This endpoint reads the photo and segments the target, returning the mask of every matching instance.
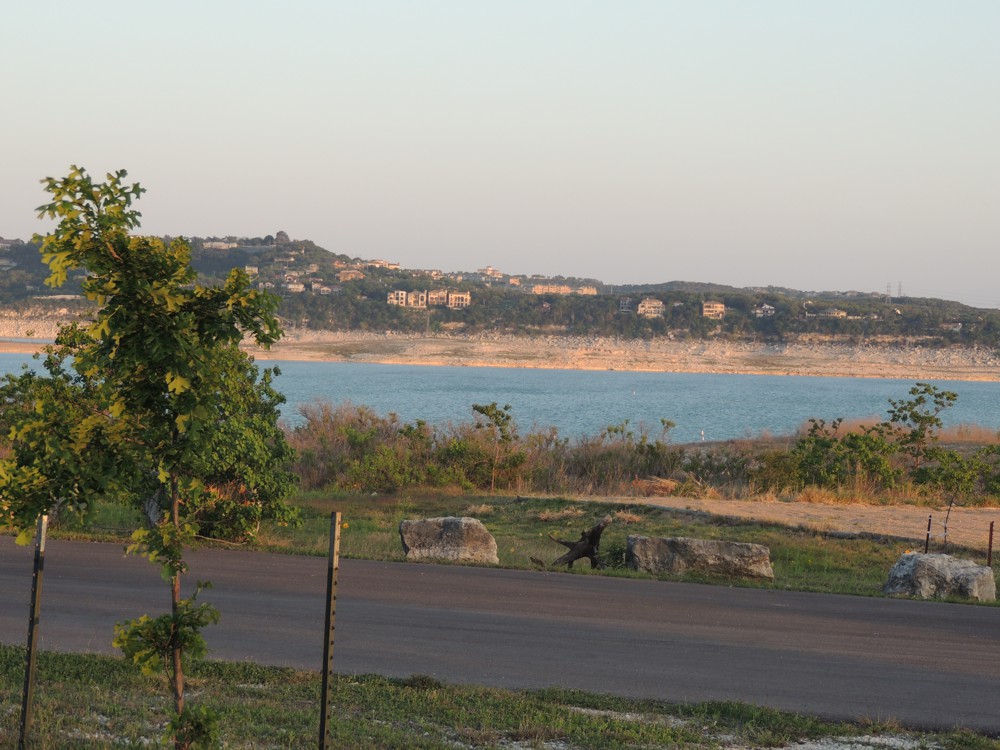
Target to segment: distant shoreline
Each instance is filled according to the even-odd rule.
[[[247,345],[246,350],[259,360],[352,362],[403,365],[452,366],[581,370],[881,378],[919,380],[1000,381],[1000,355],[990,350],[959,348],[935,349],[875,344],[807,343],[767,344],[743,342],[655,339],[650,341],[604,337],[526,336],[483,334],[474,336],[355,332],[318,332],[292,328],[270,351]],[[0,352],[32,354],[51,341],[51,337],[33,339],[19,331],[0,341]],[[51,332],[35,329],[40,334]]]
[[[1000,381],[1000,354],[984,349],[935,349],[867,344],[855,345],[834,343],[760,344],[738,342],[658,339],[650,341],[601,337],[532,337],[497,334],[428,336],[390,333],[292,331],[269,351],[247,348],[258,360],[330,361],[409,365],[695,373],[851,377],[924,380]]]

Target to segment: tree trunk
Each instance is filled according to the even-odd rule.
[[[182,649],[177,637],[176,619],[179,613],[179,606],[181,599],[181,584],[179,572],[174,572],[171,578],[171,597],[172,613],[175,622],[171,637],[171,652],[173,672],[172,683],[176,714],[180,715],[184,708],[184,678],[182,660]],[[175,528],[179,532],[179,494],[176,477],[171,482],[171,520]]]
[[[552,567],[564,564],[571,568],[576,560],[586,558],[590,560],[591,568],[599,568],[604,565],[599,556],[599,547],[601,536],[604,530],[612,521],[612,517],[608,515],[590,529],[581,533],[580,539],[576,541],[569,541],[557,539],[549,534],[550,539],[568,548],[567,552],[551,563]],[[532,562],[542,567],[546,567],[544,563],[536,558],[531,558]]]

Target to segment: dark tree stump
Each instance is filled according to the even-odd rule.
[[[612,521],[612,517],[609,515],[604,517],[601,521],[590,529],[581,533],[580,539],[576,541],[568,541],[558,539],[549,534],[551,540],[568,548],[567,552],[552,562],[552,566],[566,565],[571,569],[574,562],[583,558],[590,559],[591,568],[599,568],[604,566],[599,556],[599,547],[601,536],[604,530]],[[546,567],[545,563],[535,557],[530,558],[533,563],[542,567]]]

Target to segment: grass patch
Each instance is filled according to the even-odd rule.
[[[483,497],[441,493],[418,495],[354,495],[314,492],[301,494],[293,502],[301,509],[302,525],[291,527],[265,523],[252,549],[321,556],[328,553],[330,513],[336,510],[342,513],[341,555],[346,558],[398,561],[405,559],[397,528],[403,519],[444,516],[479,516],[497,541],[500,566],[513,569],[535,569],[532,557],[551,562],[565,551],[548,537],[573,540],[608,513],[614,520],[602,537],[602,554],[609,567],[593,572],[585,562],[574,567],[572,573],[648,578],[648,574],[624,569],[627,535],[662,537],[677,536],[762,544],[770,548],[774,582],[742,581],[690,574],[675,580],[816,592],[878,596],[890,568],[913,543],[885,538],[848,538],[797,527],[649,506],[587,502],[582,504],[565,498]],[[127,508],[97,506],[94,516],[99,522],[96,534],[79,526],[54,525],[52,537],[126,540],[139,521]],[[951,547],[951,553],[979,559],[983,552]],[[995,556],[994,569],[1000,571],[1000,556]]]
[[[605,749],[631,747],[658,748],[777,747],[820,737],[902,736],[918,747],[946,750],[1000,750],[999,742],[972,732],[958,731],[943,735],[911,734],[894,727],[838,723],[737,703],[673,704],[661,701],[637,700],[557,689],[519,691],[444,684],[431,677],[417,675],[402,680],[373,676],[337,676],[332,687],[332,746],[340,748],[449,748],[552,747]],[[142,676],[121,658],[45,653],[39,659],[32,748],[36,750],[66,750],[131,747],[165,747],[159,742],[170,708],[157,681]],[[206,662],[191,671],[189,701],[210,706],[220,714],[223,745],[229,748],[299,748],[316,746],[319,721],[320,676],[315,673],[252,665]],[[24,653],[21,647],[0,646],[0,747],[16,745]]]
[[[772,582],[754,582],[689,575],[678,580],[807,591],[874,596],[879,594],[889,569],[912,543],[876,538],[838,538],[815,531],[781,525],[640,505],[633,506],[587,502],[579,503],[561,498],[534,498],[491,496],[481,519],[496,539],[501,567],[532,570],[531,556],[551,562],[565,550],[547,537],[573,540],[607,513],[615,518],[602,537],[602,554],[610,566],[599,574],[643,578],[649,575],[624,569],[626,536],[682,536],[768,545],[776,579]],[[342,530],[342,555],[346,557],[389,560],[404,560],[397,529],[403,518],[467,515],[483,500],[464,496],[430,495],[401,498],[390,496],[331,496],[315,493],[300,498],[304,524],[296,529],[268,527],[261,536],[264,546],[271,550],[326,555],[330,511],[340,510],[348,527]],[[574,567],[572,573],[595,574],[585,562]]]

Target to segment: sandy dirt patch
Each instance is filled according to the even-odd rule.
[[[793,502],[704,499],[673,497],[610,498],[612,502],[631,505],[645,505],[785,524],[819,531],[885,535],[913,540],[912,548],[922,550],[929,516],[931,516],[931,546],[939,546],[943,539],[943,527],[946,509],[906,505],[848,505]],[[948,524],[948,538],[951,543],[981,551],[984,557],[987,550],[990,522],[995,522],[994,560],[1000,546],[1000,508],[973,508],[955,507]],[[606,502],[607,498],[586,498]]]

